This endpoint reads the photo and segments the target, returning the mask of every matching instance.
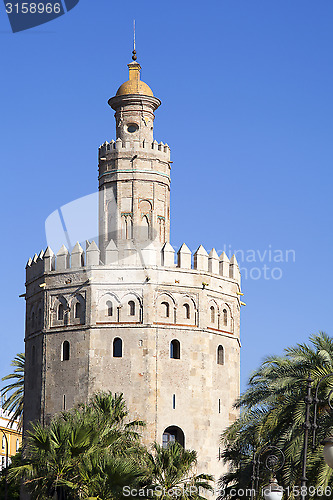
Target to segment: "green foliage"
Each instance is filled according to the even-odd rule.
[[[13,500],[19,500],[20,498],[20,488],[18,484],[17,484],[12,483],[8,484],[8,489],[7,491],[8,499]],[[3,499],[5,498],[5,478],[4,474],[0,474],[0,498]]]
[[[199,486],[204,490],[212,489],[209,484],[211,477],[204,475],[195,475],[196,453],[184,449],[176,443],[164,449],[155,444],[153,452],[149,453],[141,443],[139,431],[145,426],[142,421],[129,421],[128,412],[122,395],[113,395],[109,393],[101,393],[95,395],[89,404],[80,406],[54,417],[49,426],[44,427],[38,422],[33,424],[28,432],[22,459],[9,468],[8,477],[12,485],[19,485],[22,481],[32,500],[119,500],[124,498],[123,491],[124,486],[143,492],[158,486],[168,489],[176,486],[191,485],[195,487],[180,497],[184,499],[199,499]],[[131,498],[131,493],[126,497]],[[169,498],[167,494],[162,496]]]
[[[7,480],[7,494],[9,500],[15,500],[20,498],[20,484],[13,482],[8,480],[8,473],[11,468],[20,464],[22,459],[21,454],[21,449],[11,458],[12,463],[7,470],[5,468],[0,471],[0,499],[5,499],[6,483]]]
[[[7,380],[14,381],[4,386],[1,390],[1,396],[9,395],[9,396],[3,405],[3,409],[12,413],[10,422],[12,425],[16,419],[20,422],[18,426],[19,430],[22,428],[23,409],[24,385],[25,356],[24,352],[16,355],[11,364],[15,368],[14,372],[2,378],[2,382]]]
[[[185,450],[179,443],[175,442],[164,448],[155,443],[152,453],[147,453],[147,463],[152,481],[152,488],[156,490],[158,488],[161,492],[160,498],[165,499],[174,498],[175,493],[181,499],[201,499],[200,492],[202,490],[206,492],[214,491],[210,483],[214,478],[207,474],[196,475],[194,471],[197,461],[197,456],[195,451]]]
[[[310,372],[314,388],[321,378],[333,371],[333,339],[323,332],[310,337],[310,344],[300,344],[285,350],[285,356],[269,356],[250,377],[248,389],[241,395],[235,406],[240,409],[240,417],[222,434],[221,443],[225,447],[224,460],[229,466],[229,472],[222,476],[220,483],[228,498],[231,488],[244,489],[251,487],[252,464],[254,451],[269,443],[280,448],[285,456],[285,465],[277,474],[278,483],[289,489],[289,499],[293,498],[293,486],[300,485],[302,466],[302,458],[305,412],[306,381]],[[320,487],[333,486],[332,470],[324,463],[320,444],[313,450],[308,446],[307,474],[309,486]],[[317,444],[327,435],[331,433],[333,426],[333,419],[328,403],[328,396],[333,387],[333,376],[324,380],[320,386],[319,393]],[[270,474],[262,468],[260,486],[267,484]]]
[[[122,395],[114,396],[110,394],[97,394],[89,404],[63,413],[53,418],[49,426],[44,427],[38,422],[33,424],[27,434],[23,459],[21,464],[9,469],[9,478],[14,482],[18,483],[22,480],[32,499],[48,498],[71,499],[99,496],[102,489],[103,499],[117,498],[116,491],[120,490],[121,480],[134,483],[143,475],[137,468],[135,460],[141,449],[139,429],[143,426],[142,422],[126,422],[128,415]],[[113,481],[117,476],[119,480],[116,486]]]

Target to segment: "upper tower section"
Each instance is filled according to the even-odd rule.
[[[130,78],[120,86],[115,96],[109,99],[108,103],[115,112],[116,130],[116,139],[104,143],[99,149],[99,242],[101,253],[101,260],[104,261],[106,248],[112,239],[120,249],[131,240],[137,248],[143,248],[153,243],[160,246],[169,241],[170,231],[170,150],[168,145],[155,140],[153,135],[154,113],[162,102],[154,96],[149,86],[140,79],[141,66],[137,63],[134,49],[133,61],[128,64]]]
[[[149,86],[140,79],[141,66],[135,60],[128,64],[129,72],[129,80],[122,84],[114,97],[110,98],[108,102],[112,109],[116,111],[115,115],[116,123],[116,139],[120,138],[124,142],[128,142],[132,144],[137,142],[141,143],[144,141],[153,142],[153,124],[155,116],[154,111],[160,106],[161,102],[158,98],[154,97],[153,93]]]

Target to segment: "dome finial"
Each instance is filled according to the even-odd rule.
[[[135,19],[133,22],[133,26],[134,36],[133,43],[132,60],[135,61],[137,60],[136,51],[136,36],[135,23]]]

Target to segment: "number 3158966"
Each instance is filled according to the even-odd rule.
[[[34,3],[26,2],[24,3],[6,3],[6,11],[8,15],[13,13],[20,14],[45,14],[43,13],[52,14],[59,14],[61,11],[61,3],[50,4],[52,3]]]

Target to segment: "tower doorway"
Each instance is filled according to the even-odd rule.
[[[163,448],[165,448],[170,444],[174,442],[178,442],[182,447],[185,447],[185,438],[184,433],[181,428],[180,428],[176,426],[170,426],[165,429],[163,433],[162,440],[162,444]]]

